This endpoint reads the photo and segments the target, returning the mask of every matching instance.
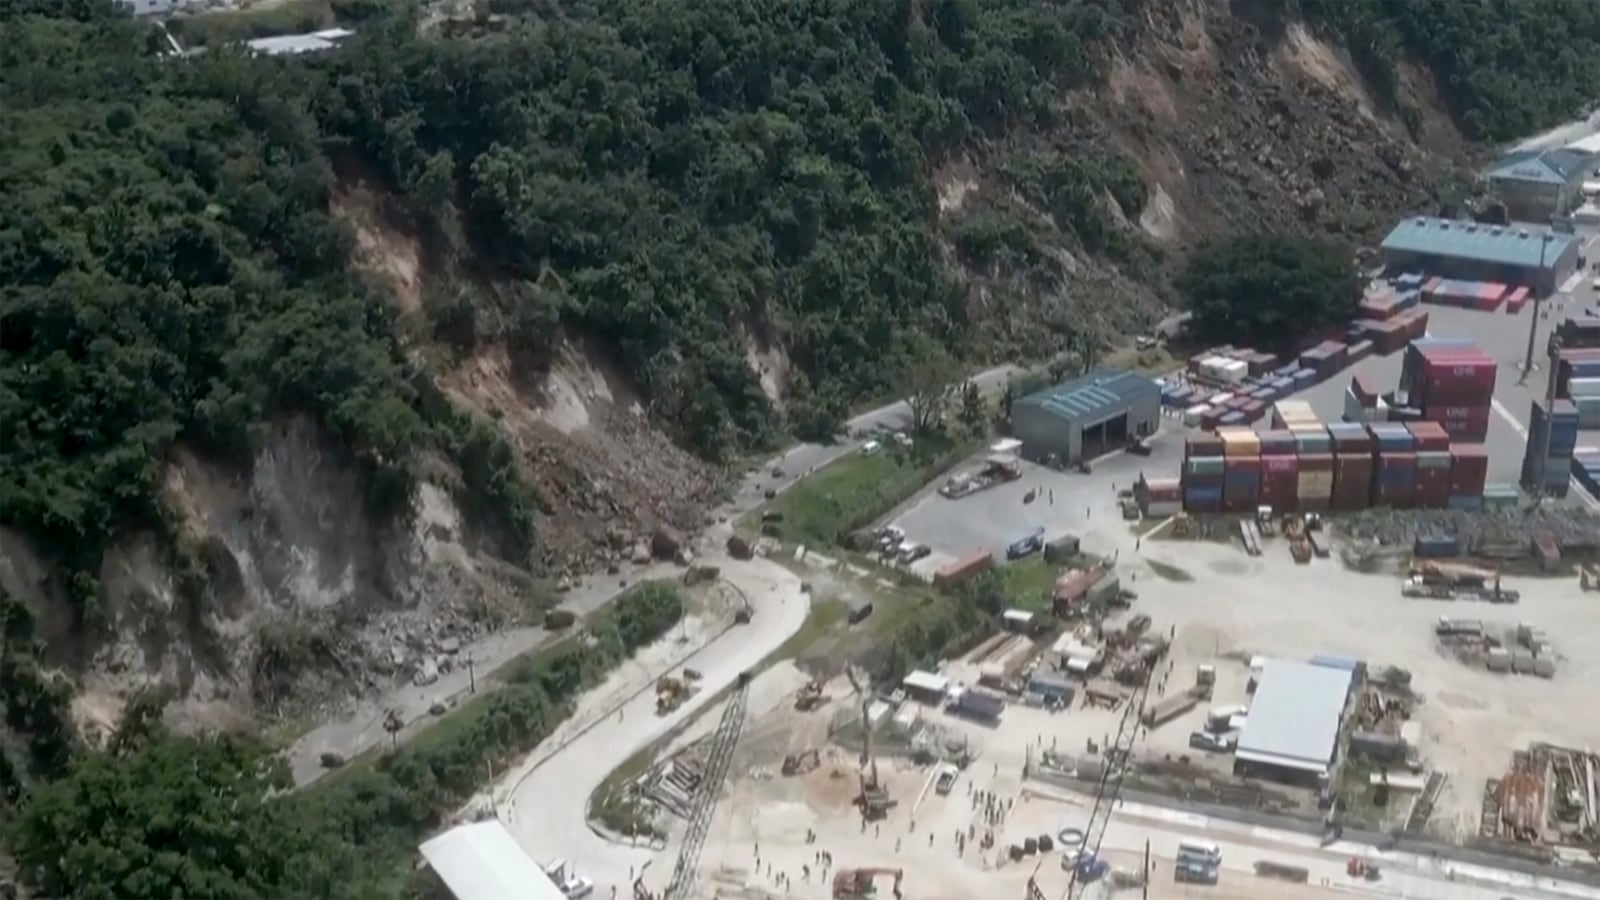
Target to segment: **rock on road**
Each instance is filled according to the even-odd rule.
[[[395,709],[406,725],[397,738],[404,743],[432,721],[428,710],[436,703],[450,704],[469,693],[471,677],[462,667],[423,687],[402,683],[303,734],[286,751],[296,787],[304,787],[327,773],[320,760],[326,752],[350,759],[390,740],[383,727],[386,709]],[[713,513],[715,519],[733,520],[762,504],[766,490],[784,491],[807,473],[857,449],[862,441],[851,438],[831,445],[805,443],[794,446],[745,476],[729,501]],[[591,576],[563,596],[560,606],[583,617],[603,607],[622,593],[622,578],[629,584],[646,579],[675,576],[679,569],[667,563],[638,567],[624,564],[617,576]],[[483,676],[509,661],[554,639],[558,635],[537,627],[517,627],[499,631],[462,648],[461,658],[471,657],[482,689]],[[855,416],[846,423],[851,434],[906,427],[911,415],[907,403],[900,401]],[[997,392],[1021,368],[1006,365],[970,377],[986,395]],[[770,474],[775,467],[784,474],[775,477]]]

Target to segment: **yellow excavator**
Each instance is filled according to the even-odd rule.
[[[656,686],[656,701],[658,714],[667,714],[677,709],[688,697],[690,690],[689,686],[683,679],[669,675],[663,675],[658,680]]]

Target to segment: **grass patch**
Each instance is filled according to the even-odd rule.
[[[746,527],[758,527],[763,513],[771,510],[782,515],[780,527],[785,540],[823,547],[839,546],[849,532],[866,526],[906,500],[942,472],[961,461],[981,444],[981,438],[954,438],[938,436],[919,439],[913,447],[885,446],[873,455],[851,452],[803,479],[745,518]]]
[[[813,599],[805,622],[800,629],[771,654],[758,668],[763,669],[782,660],[800,658],[844,621],[847,611],[847,603],[836,598]]]
[[[1183,569],[1171,564],[1155,560],[1145,560],[1147,564],[1155,575],[1169,581],[1181,583],[1190,582],[1194,580],[1192,575]]]
[[[1036,613],[1049,613],[1053,608],[1053,594],[1055,583],[1064,568],[1044,560],[1042,555],[1035,555],[1025,559],[1001,566],[997,571],[1004,592],[1008,602],[1014,608]]]

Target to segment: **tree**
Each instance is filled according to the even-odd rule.
[[[963,424],[969,429],[975,432],[981,429],[984,423],[984,406],[981,394],[976,383],[970,380],[963,383],[961,387],[961,407],[959,416]]]
[[[912,413],[911,425],[913,432],[920,434],[930,433],[940,428],[947,408],[952,397],[956,373],[955,363],[944,346],[921,331],[910,334],[899,357],[898,370],[898,384],[906,394],[906,401]]]
[[[1352,253],[1343,247],[1308,238],[1277,235],[1248,235],[1217,241],[1194,254],[1177,282],[1193,313],[1191,328],[1203,339],[1277,346],[1293,341],[1299,335],[1352,319],[1362,293]]]
[[[272,806],[271,795],[290,786],[285,766],[258,743],[228,736],[191,739],[160,732],[123,755],[85,754],[77,759],[63,778],[36,791],[22,808],[10,837],[12,850],[29,881],[44,895],[82,897],[199,897],[236,898],[270,896],[288,882],[298,856],[307,851],[312,835],[288,826]]]

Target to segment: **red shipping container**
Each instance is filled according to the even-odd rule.
[[[1253,423],[1261,419],[1265,412],[1266,408],[1264,403],[1258,400],[1250,400],[1241,407],[1239,411],[1243,413],[1246,422]]]
[[[1447,506],[1450,493],[1449,471],[1444,469],[1418,470],[1412,504],[1417,508],[1441,509]]]
[[[1507,285],[1502,283],[1490,282],[1483,282],[1480,287],[1479,300],[1501,300],[1507,290]]]
[[[1413,422],[1406,425],[1407,430],[1412,434],[1414,447],[1418,451],[1441,451],[1449,449],[1450,441],[1449,435],[1438,422],[1425,420],[1420,422]]]
[[[1220,437],[1214,434],[1192,434],[1186,437],[1185,448],[1185,458],[1215,458],[1223,456],[1223,443]]]
[[[1494,361],[1480,353],[1469,356],[1430,356],[1424,358],[1422,367],[1424,384],[1428,387],[1444,390],[1469,388],[1492,392],[1496,381],[1497,367]]]
[[[1206,430],[1213,430],[1218,426],[1222,413],[1213,407],[1206,412],[1202,414],[1200,423],[1202,428]]]
[[[1439,423],[1453,440],[1480,441],[1487,432],[1491,407],[1484,406],[1428,406],[1423,411],[1423,419]]]
[[[1451,451],[1452,462],[1450,470],[1450,496],[1481,496],[1485,485],[1488,465],[1488,452],[1482,444],[1452,444]]]
[[[1294,511],[1298,505],[1298,478],[1294,473],[1275,472],[1264,473],[1258,504],[1270,506],[1277,511]]]
[[[1480,296],[1474,303],[1474,307],[1477,311],[1488,312],[1493,312],[1499,308],[1502,302],[1502,297],[1484,297]]]
[[[1341,510],[1356,510],[1365,508],[1371,503],[1373,463],[1371,457],[1347,458],[1340,457],[1335,465],[1335,477],[1332,495],[1333,508]]]
[[[1352,379],[1351,386],[1356,396],[1366,406],[1370,406],[1376,398],[1378,393],[1372,377],[1366,374],[1357,374]]]
[[[1299,458],[1292,454],[1281,454],[1277,455],[1262,455],[1261,460],[1261,465],[1264,473],[1283,474],[1296,474],[1299,470]]]

